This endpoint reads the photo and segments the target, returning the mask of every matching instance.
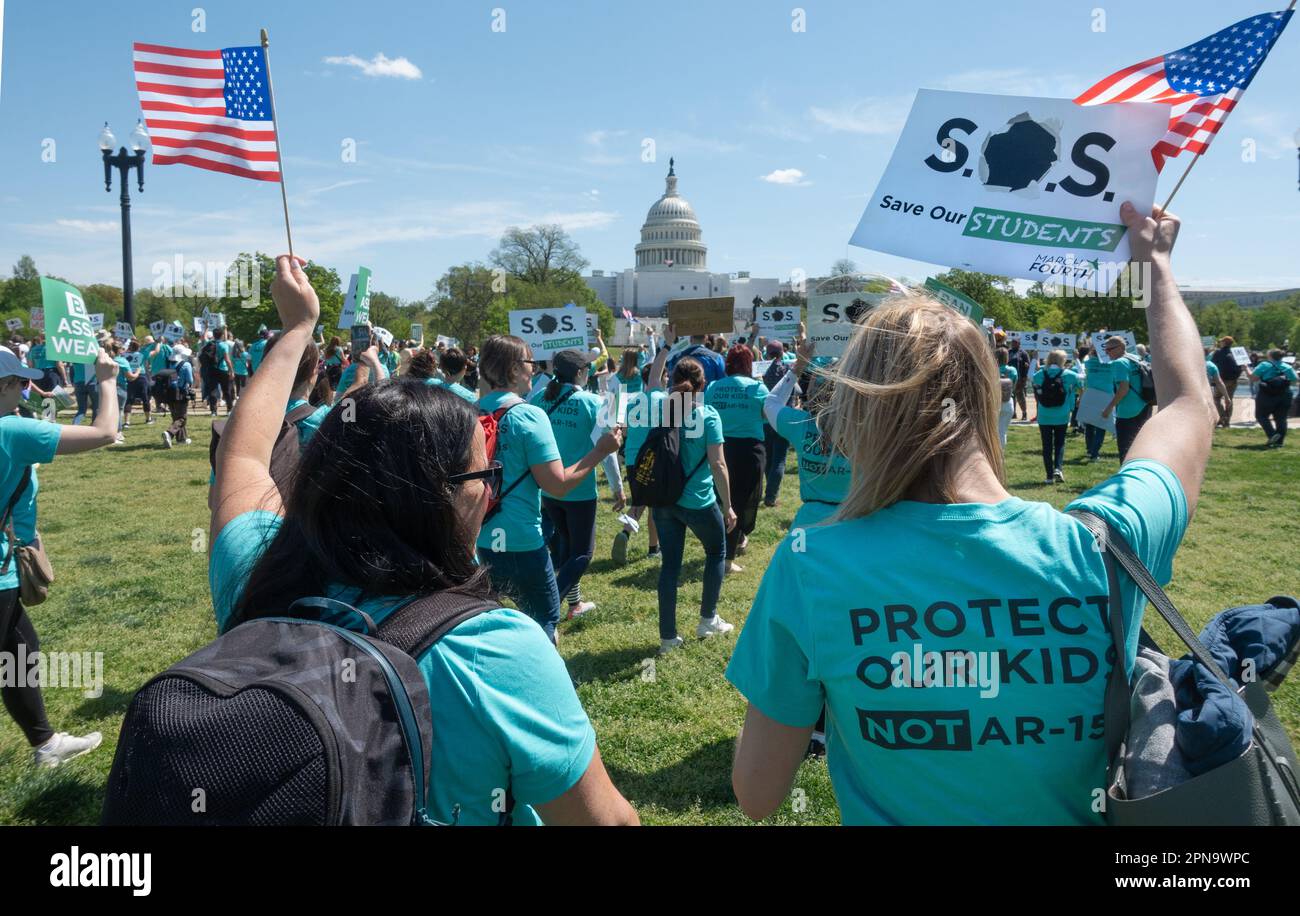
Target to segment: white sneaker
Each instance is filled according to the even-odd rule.
[[[113,444],[114,445],[122,445],[126,444],[125,438],[120,434],[118,434]]]
[[[595,610],[597,606],[594,602],[585,601],[575,604],[570,604],[568,608],[567,618],[565,618],[570,620],[582,616],[591,611]]]
[[[661,639],[661,644],[658,655],[663,656],[677,648],[681,647],[684,643],[683,637],[676,636],[671,639]]]
[[[34,750],[34,763],[37,767],[54,768],[67,761],[92,751],[102,743],[102,735],[97,731],[82,737],[74,736],[67,733],[58,733],[45,744]]]
[[[697,637],[703,639],[716,635],[728,633],[734,630],[734,625],[727,622],[719,616],[715,614],[712,618],[701,620],[697,627],[696,632]]]
[[[162,437],[165,447],[169,449],[173,447],[173,441],[170,432],[166,431],[162,432]]]
[[[188,445],[192,444],[192,439],[187,437],[184,441],[184,445]]]

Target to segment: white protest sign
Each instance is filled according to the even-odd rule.
[[[446,347],[452,347],[456,346],[456,342],[453,338],[443,335],[437,335],[436,338],[435,345],[440,345]]]
[[[193,331],[200,334],[205,331],[206,327],[205,321],[203,317],[195,316],[193,319]]]
[[[509,324],[510,334],[521,338],[532,348],[535,358],[548,359],[555,352],[568,349],[584,349],[586,344],[586,310],[579,308],[518,309],[509,313]]]
[[[800,310],[796,307],[777,307],[763,306],[756,309],[755,318],[759,333],[770,340],[789,340],[794,338],[798,332],[800,320]]]
[[[769,359],[770,360],[756,361],[752,363],[752,377],[758,379],[762,379],[773,361]]]
[[[130,341],[134,335],[134,328],[128,323],[120,321],[115,323],[114,336],[117,340],[125,342]]]
[[[174,344],[185,336],[184,325],[178,321],[174,321],[167,324],[162,332],[164,338],[170,343]]]
[[[1102,412],[1108,405],[1112,397],[1111,392],[1093,388],[1086,388],[1079,401],[1077,418],[1080,424],[1092,425],[1104,429],[1113,434],[1115,430],[1115,420],[1113,412],[1109,417],[1103,417]]]
[[[97,331],[102,329],[104,324],[104,313],[95,313],[87,315],[92,328]]]
[[[5,323],[7,328],[11,331],[16,331],[22,328],[24,324],[23,320],[19,318],[10,318],[12,319],[7,319]]]
[[[1245,347],[1239,346],[1235,346],[1231,348],[1231,353],[1238,366],[1244,368],[1250,366],[1250,359],[1249,354]]]
[[[1119,221],[1119,204],[1130,199],[1141,212],[1151,211],[1157,176],[1150,150],[1168,129],[1168,110],[1162,105],[1121,105],[1081,106],[1068,99],[1050,99],[928,90],[920,89],[892,157],[850,241],[854,245],[922,261],[1018,278],[1086,285],[1098,281],[1109,288],[1130,258],[1127,230]]]
[[[36,329],[44,329],[44,309],[39,307],[35,307],[30,310],[29,320],[28,323],[31,328]]]
[[[808,296],[806,336],[814,348],[815,356],[837,358],[842,355],[857,328],[854,323],[890,294],[892,290],[863,291],[833,293],[815,293]]]
[[[1136,351],[1137,342],[1132,331],[1104,331],[1092,333],[1091,338],[1091,344],[1102,364],[1110,363],[1111,359],[1104,349],[1104,343],[1107,338],[1117,336],[1124,340],[1127,354]]]
[[[1074,334],[1068,334],[1046,330],[1039,330],[1037,337],[1037,348],[1041,351],[1049,351],[1059,349],[1070,351],[1074,351],[1076,338]]]
[[[384,328],[375,326],[371,331],[384,347],[391,346],[393,340],[393,336],[391,332]]]
[[[150,323],[148,326],[151,334],[156,337],[162,334],[167,322],[163,320],[158,320]]]

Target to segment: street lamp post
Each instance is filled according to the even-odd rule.
[[[132,168],[137,170],[138,191],[143,192],[143,168],[148,137],[142,123],[138,122],[130,138],[132,152],[128,153],[126,147],[121,147],[116,155],[111,152],[116,140],[106,121],[99,140],[104,167],[105,191],[111,192],[112,169],[117,168],[119,176],[122,237],[123,287],[123,320],[134,327],[133,288],[130,218],[129,175]]]

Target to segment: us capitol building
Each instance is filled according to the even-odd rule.
[[[666,315],[667,301],[674,299],[734,296],[737,317],[748,320],[755,295],[765,301],[777,295],[781,287],[779,279],[752,278],[746,270],[731,274],[709,272],[707,262],[707,247],[703,241],[700,223],[691,205],[678,194],[674,162],[671,158],[664,193],[650,208],[641,230],[641,241],[635,247],[635,266],[619,272],[595,270],[583,280],[620,320],[624,308],[639,317],[661,317]]]

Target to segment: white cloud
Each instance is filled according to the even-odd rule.
[[[831,108],[815,106],[810,108],[809,115],[818,124],[830,130],[876,136],[894,136],[903,128],[911,99],[871,97]]]
[[[56,219],[56,225],[63,228],[86,233],[102,233],[115,231],[119,229],[119,223],[111,220],[95,221],[80,219]]]
[[[812,182],[805,181],[803,172],[795,167],[785,169],[777,169],[764,176],[760,176],[760,180],[773,184],[793,186],[808,186]]]
[[[368,61],[356,55],[336,56],[325,57],[323,61],[328,64],[348,66],[358,68],[365,76],[376,77],[392,77],[410,80],[418,80],[422,78],[422,73],[418,66],[405,57],[390,58],[380,52]]]

